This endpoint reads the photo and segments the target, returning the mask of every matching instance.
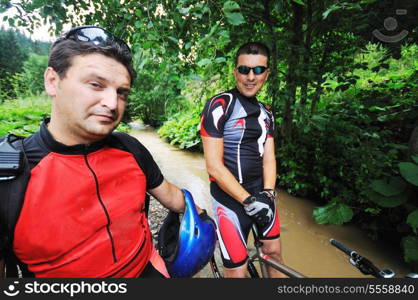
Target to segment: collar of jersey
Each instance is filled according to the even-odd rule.
[[[69,154],[73,155],[78,154],[86,154],[94,152],[104,147],[107,143],[108,137],[98,141],[92,143],[88,145],[84,144],[80,144],[76,145],[68,146],[57,141],[53,137],[47,127],[47,125],[51,119],[47,118],[41,125],[40,132],[40,137],[43,143],[49,151],[58,153],[63,154]]]
[[[237,88],[236,87],[231,91],[236,94],[238,98],[242,100],[246,100],[252,103],[256,103],[257,101],[256,97],[255,96],[251,97],[246,97],[246,96],[241,94]]]

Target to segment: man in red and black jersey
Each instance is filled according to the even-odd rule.
[[[267,79],[269,74],[268,62],[269,50],[263,43],[252,42],[244,45],[237,51],[234,74],[236,82],[235,88],[212,97],[206,104],[201,116],[201,132],[207,169],[211,180],[210,189],[214,207],[214,214],[217,224],[217,230],[224,267],[224,273],[226,277],[245,277],[247,268],[247,249],[246,244],[251,226],[255,222],[260,236],[263,241],[262,252],[283,263],[281,252],[279,218],[275,204],[276,165],[273,134],[274,130],[274,119],[270,110],[256,99],[256,95]],[[285,277],[285,275],[269,267],[269,277]]]
[[[94,26],[83,26],[72,29],[56,41],[52,46],[47,69],[44,74],[45,90],[52,100],[51,117],[43,122],[39,131],[24,140],[23,145],[30,167],[30,177],[25,193],[23,205],[15,227],[12,249],[18,260],[36,277],[168,277],[164,264],[154,247],[144,207],[147,191],[166,207],[177,212],[184,211],[184,199],[181,190],[165,179],[147,149],[135,139],[126,135],[137,148],[135,157],[112,133],[121,120],[127,104],[127,99],[135,74],[131,64],[131,52],[127,45],[102,28]],[[0,255],[0,268],[4,269],[4,259]],[[0,249],[4,247],[2,239]]]

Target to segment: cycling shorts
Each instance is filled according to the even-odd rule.
[[[143,271],[140,275],[139,277],[142,278],[170,278],[170,275],[169,275],[164,261],[159,254],[157,250],[153,246],[151,255],[150,260]]]
[[[253,223],[253,220],[245,213],[244,206],[223,191],[215,182],[211,182],[210,189],[214,212],[214,216],[217,226],[217,233],[223,264],[226,268],[234,268],[243,265],[248,260],[247,249],[247,239]],[[275,213],[271,222],[262,228],[257,228],[261,240],[272,239],[276,239],[280,237],[280,222],[278,212],[274,201],[271,207]],[[250,194],[254,195],[259,193],[263,186],[261,180],[257,181],[244,187]]]

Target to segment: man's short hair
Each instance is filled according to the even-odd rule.
[[[66,34],[65,32],[52,46],[50,52],[48,63],[48,66],[53,68],[58,74],[60,78],[64,78],[68,69],[71,67],[73,57],[80,55],[85,55],[97,53],[114,59],[124,65],[127,69],[131,79],[131,85],[135,79],[136,73],[132,65],[132,54],[115,41],[112,41],[105,46],[97,45],[91,42],[86,42],[70,39],[62,39]]]
[[[241,55],[251,54],[255,55],[259,54],[267,57],[267,62],[269,62],[270,56],[270,52],[268,47],[264,44],[260,42],[248,42],[240,47],[237,52],[236,54],[235,61],[235,66],[237,66],[238,62],[238,57]]]

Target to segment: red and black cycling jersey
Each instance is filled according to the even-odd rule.
[[[49,132],[44,121],[39,131],[24,141],[25,152],[31,168],[30,178],[26,191],[23,206],[15,228],[13,246],[14,253],[20,261],[27,265],[29,270],[37,277],[138,277],[149,261],[152,250],[152,241],[144,208],[145,194],[146,190],[158,187],[163,181],[163,176],[148,150],[137,141],[139,157],[143,158],[140,166],[133,155],[127,151],[118,139],[112,136],[88,145],[66,146],[56,141]]]
[[[265,142],[268,137],[273,137],[274,127],[274,120],[271,111],[254,97],[250,98],[243,96],[236,88],[225,92],[221,93],[209,99],[205,106],[201,116],[201,135],[210,137],[223,138],[224,146],[224,164],[233,174],[240,184],[244,184],[256,180],[262,176],[263,172],[262,158],[264,153],[264,146]]]

